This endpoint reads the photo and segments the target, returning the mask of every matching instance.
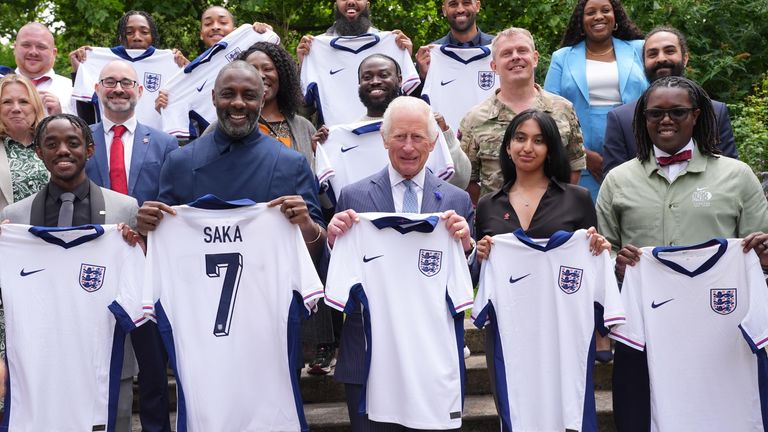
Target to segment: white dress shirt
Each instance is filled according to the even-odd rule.
[[[126,175],[126,179],[130,179],[130,168],[131,164],[132,150],[137,123],[136,117],[134,116],[123,123],[127,130],[123,133],[122,138],[124,149],[124,160]],[[108,166],[109,168],[109,157],[111,149],[111,145],[114,134],[113,128],[116,124],[104,116],[103,121]]]
[[[407,188],[403,182],[405,179],[402,175],[395,170],[390,163],[388,167],[389,178],[392,189],[392,194],[395,208],[395,212],[402,212],[404,195],[407,189]],[[414,191],[417,197],[417,207],[420,211],[423,197],[425,176],[425,168],[424,168],[412,178]]]
[[[73,87],[71,79],[57,74],[51,69],[41,76],[31,78],[27,77],[31,80],[46,76],[50,77],[51,79],[41,83],[36,87],[39,92],[46,91],[55,95],[58,99],[63,113],[73,114],[77,114],[75,106],[72,97],[72,91]],[[17,67],[16,74],[23,75]],[[46,109],[46,115],[50,115],[49,114]]]
[[[660,170],[671,184],[681,172],[687,168],[689,161],[683,161],[681,162],[675,163],[665,166],[660,166]],[[668,157],[673,156],[661,150],[654,145],[653,149],[655,158],[662,157]],[[694,146],[694,142],[692,138],[687,145],[680,149],[676,154],[690,149],[693,153]]]

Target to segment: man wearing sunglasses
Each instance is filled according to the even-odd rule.
[[[96,150],[86,165],[87,176],[98,185],[135,198],[140,206],[145,201],[154,201],[158,198],[160,171],[170,152],[178,147],[178,142],[173,136],[140,123],[136,120],[135,109],[144,89],[139,83],[134,69],[127,61],[117,60],[104,65],[95,88],[102,111],[102,122],[91,125]],[[150,322],[131,333],[131,337],[139,367],[139,394],[142,424],[145,431],[170,431],[168,411],[168,387],[166,369],[167,359],[156,324]]]
[[[684,35],[677,29],[666,26],[654,28],[646,37],[643,50],[643,58],[646,77],[651,83],[665,76],[684,76],[687,63],[689,58],[687,42]],[[603,153],[603,171],[604,177],[611,169],[637,156],[637,149],[632,126],[633,117],[637,100],[618,107],[608,113],[607,117]],[[724,103],[712,100],[717,122],[717,129],[720,139],[718,147],[723,155],[734,158],[738,157],[727,107]]]

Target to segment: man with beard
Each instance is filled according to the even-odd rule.
[[[335,18],[334,24],[326,31],[325,35],[334,36],[357,36],[368,33],[376,33],[380,31],[377,28],[373,27],[370,18],[370,5],[368,0],[335,0],[334,16]],[[297,55],[300,65],[305,56],[309,53],[313,37],[310,35],[304,35],[301,39],[297,47]],[[399,48],[408,50],[409,54],[412,53],[412,42],[401,30],[392,30],[392,33],[396,35],[396,42]]]
[[[433,45],[453,45],[467,47],[485,46],[491,44],[493,36],[482,32],[476,24],[476,17],[481,7],[481,0],[443,0],[442,13],[449,25],[450,31],[443,37],[419,48],[416,55],[416,61],[420,76],[423,82],[429,69],[430,63],[430,51]]]
[[[684,76],[685,68],[689,58],[687,42],[684,35],[677,29],[666,26],[660,26],[648,33],[645,39],[643,54],[645,73],[649,81],[653,82],[665,76]],[[608,113],[605,134],[603,162],[603,172],[604,176],[613,168],[635,157],[637,153],[635,137],[632,124],[637,100],[618,107]],[[723,155],[734,158],[738,157],[727,107],[723,102],[711,100],[715,111],[720,140],[718,146]]]
[[[106,64],[101,71],[95,89],[103,109],[101,122],[91,126],[94,138],[95,152],[86,165],[86,173],[91,180],[98,185],[135,198],[140,204],[148,200],[157,200],[160,172],[170,152],[178,147],[178,141],[172,136],[138,122],[135,115],[135,109],[144,89],[139,83],[136,72],[131,64],[121,59]],[[142,428],[146,431],[170,431],[167,372],[167,357],[155,322],[149,322],[130,333],[139,366],[138,378]]]
[[[138,231],[144,235],[156,228],[166,214],[176,213],[170,206],[188,203],[206,194],[212,194],[223,200],[234,200],[246,198],[258,203],[267,201],[269,206],[279,206],[291,223],[299,226],[309,252],[317,263],[325,251],[325,230],[317,196],[317,182],[304,156],[261,132],[258,127],[258,120],[263,103],[264,89],[260,74],[253,66],[242,60],[236,60],[223,67],[217,76],[212,94],[213,103],[216,108],[218,124],[215,132],[201,137],[189,144],[170,153],[161,171],[158,201],[145,201],[138,212]],[[298,369],[303,365],[294,365]]]

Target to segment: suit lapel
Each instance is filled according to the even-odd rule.
[[[100,187],[93,182],[89,180],[90,187],[89,194],[91,214],[90,224],[104,224],[106,219],[106,208],[104,195]]]
[[[377,176],[371,179],[372,186],[369,192],[375,211],[382,212],[394,212],[395,208],[392,194],[392,190],[387,167],[385,167]]]
[[[46,184],[36,195],[32,202],[30,210],[30,219],[29,224],[35,226],[45,226],[45,202],[48,192],[48,185]]]
[[[95,158],[97,168],[97,172],[100,178],[94,180],[104,185],[105,188],[111,188],[108,165],[108,157],[105,140],[105,132],[103,123],[98,123],[95,127],[93,131],[95,146],[94,158]]]
[[[588,85],[586,75],[586,55],[585,42],[582,41],[572,47],[567,57],[568,69],[574,81],[577,85],[584,99],[589,103],[589,96]]]
[[[128,187],[128,194],[132,195],[134,191],[134,188],[141,174],[141,169],[148,152],[151,137],[149,133],[149,130],[142,125],[137,123],[137,126],[135,130],[131,157],[129,182]]]
[[[619,78],[619,90],[621,95],[625,95],[625,90],[634,61],[635,51],[631,44],[619,39],[613,38],[613,42]],[[623,100],[622,102],[626,103],[629,101]]]
[[[425,177],[423,196],[422,197],[421,213],[432,213],[439,212],[441,208],[440,203],[442,199],[442,195],[440,191],[441,184],[433,174],[427,170]]]

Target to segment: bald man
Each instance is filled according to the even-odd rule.
[[[17,66],[16,73],[29,78],[35,85],[42,99],[47,115],[62,113],[75,113],[71,103],[72,82],[69,78],[56,74],[53,69],[57,52],[53,36],[48,27],[39,23],[32,22],[24,25],[18,32],[13,46],[15,59]]]

